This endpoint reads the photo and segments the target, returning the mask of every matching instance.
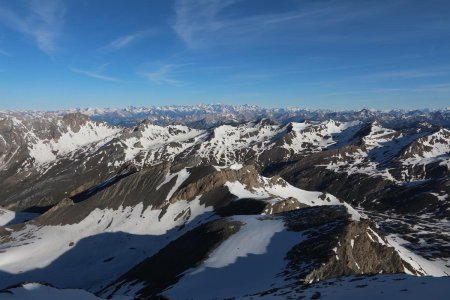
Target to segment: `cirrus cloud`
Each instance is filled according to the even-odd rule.
[[[0,22],[11,29],[22,33],[32,38],[35,42],[38,48],[49,55],[56,50],[56,41],[62,31],[65,21],[66,6],[62,0],[40,0],[42,1],[32,0],[24,9],[21,13],[8,8],[4,6],[0,6]]]

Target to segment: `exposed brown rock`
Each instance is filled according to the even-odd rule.
[[[282,200],[272,204],[271,203],[267,203],[263,212],[266,214],[272,214],[289,211],[298,209],[303,208],[309,206],[299,202],[297,199],[290,197],[289,198]]]
[[[259,180],[259,175],[256,169],[253,165],[248,165],[238,170],[226,169],[215,172],[181,188],[172,196],[170,200],[172,203],[179,200],[192,200],[198,195],[204,194],[212,190],[223,186],[227,182],[233,182],[238,181],[250,189],[261,187],[263,185]]]
[[[70,113],[63,116],[63,121],[66,122],[73,132],[77,132],[80,130],[81,126],[85,124],[89,121],[89,117],[85,115],[78,113]]]
[[[353,221],[346,226],[342,234],[337,241],[336,246],[332,249],[335,254],[330,256],[328,261],[323,263],[320,267],[314,270],[304,277],[304,282],[308,283],[330,278],[349,275],[359,274],[398,273],[402,273],[407,270],[418,275],[423,275],[411,267],[409,264],[402,260],[394,248],[387,243],[371,226],[371,222],[367,220],[361,221]]]

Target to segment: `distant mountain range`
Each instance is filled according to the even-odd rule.
[[[39,116],[53,114],[62,116],[68,113],[79,113],[89,116],[94,120],[107,122],[114,125],[133,126],[143,120],[147,120],[157,125],[182,124],[196,128],[206,128],[223,124],[248,122],[264,118],[268,118],[283,124],[290,122],[300,122],[305,120],[318,121],[323,121],[332,119],[338,121],[352,121],[356,120],[365,122],[376,121],[387,127],[404,128],[422,122],[427,122],[442,126],[450,126],[450,109],[431,110],[427,109],[419,110],[397,110],[383,111],[370,109],[338,111],[319,109],[285,108],[264,108],[252,105],[199,104],[201,105],[136,107],[120,108],[93,108],[73,109],[50,112],[44,111],[23,111],[17,113]],[[10,111],[0,112],[0,114],[13,113]]]
[[[37,112],[0,112],[0,298],[11,299],[37,298],[58,299],[69,297],[76,299],[282,299],[291,298],[360,299],[365,291],[382,298],[419,299],[425,294],[436,299],[447,299],[450,283],[450,150],[449,110],[384,112],[369,110],[339,112],[295,109],[267,109],[251,106],[201,105],[195,106]]]

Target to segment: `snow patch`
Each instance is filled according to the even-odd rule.
[[[408,243],[398,236],[392,234],[385,237],[391,245],[394,247],[402,259],[411,265],[415,269],[422,272],[427,275],[438,277],[445,276],[450,276],[443,269],[441,265],[437,262],[430,261],[410,251],[401,245]],[[405,271],[406,273],[411,274],[406,268]]]
[[[200,272],[207,268],[221,268],[229,265],[235,263],[239,257],[245,257],[251,254],[258,255],[266,253],[267,247],[275,233],[280,232],[284,230],[284,222],[281,220],[262,220],[252,217],[242,216],[232,218],[233,221],[238,221],[243,223],[243,225],[238,232],[234,234],[219,246],[209,257],[203,264],[202,268],[195,271]]]
[[[167,174],[165,179],[161,184],[157,185],[159,186],[155,189],[158,190],[164,185],[171,181],[172,179],[176,177],[177,178],[175,183],[167,195],[166,200],[167,202],[178,189],[183,183],[183,182],[187,180],[190,175],[190,172],[185,168],[178,172],[173,174]]]

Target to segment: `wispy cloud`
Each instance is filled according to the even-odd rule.
[[[441,66],[436,68],[414,69],[392,71],[377,73],[368,75],[365,77],[375,78],[398,79],[409,79],[420,78],[433,77],[444,76],[449,75],[450,71],[450,67],[443,67]]]
[[[60,35],[65,22],[65,18],[66,8],[62,0],[34,0],[29,3],[24,12],[21,14],[0,5],[0,22],[12,29],[27,35],[34,39],[39,49],[48,54],[51,54],[56,48],[55,42]]]
[[[180,80],[173,79],[172,74],[175,69],[179,67],[179,65],[173,64],[166,64],[161,66],[155,70],[149,71],[142,71],[138,72],[140,75],[144,77],[150,81],[161,85],[161,84],[165,84],[175,86],[179,86],[183,85],[183,82],[179,81]]]
[[[174,30],[182,40],[192,47],[196,47],[203,43],[204,35],[221,29],[227,26],[227,22],[224,20],[219,20],[217,16],[221,10],[239,1],[237,0],[226,0],[222,1],[218,0],[204,1],[193,0],[195,1],[176,0],[175,5],[175,11],[176,17],[174,25]]]
[[[346,37],[333,31],[334,24],[362,20],[368,16],[376,15],[381,10],[389,9],[388,5],[380,6],[371,5],[365,7],[337,1],[325,6],[318,3],[302,3],[297,6],[293,5],[293,10],[282,12],[249,15],[229,14],[243,0],[175,0],[175,20],[173,24],[173,28],[177,35],[191,48],[199,48],[212,45],[235,44],[241,45],[247,42],[254,45],[256,40],[267,42],[274,39],[267,39],[267,35],[277,30],[281,33],[275,37],[289,36],[291,44],[293,40],[338,41]],[[286,34],[286,30],[291,30],[292,34]]]
[[[100,49],[105,50],[119,50],[126,47],[138,42],[146,38],[154,36],[158,34],[159,33],[157,30],[153,29],[146,29],[148,30],[144,30],[128,34],[117,38],[109,43],[105,46]]]
[[[82,74],[89,77],[101,80],[108,81],[120,82],[121,80],[117,78],[109,76],[104,74],[104,70],[106,69],[109,64],[102,64],[95,69],[93,70],[83,70],[76,68],[70,67],[71,72]]]

